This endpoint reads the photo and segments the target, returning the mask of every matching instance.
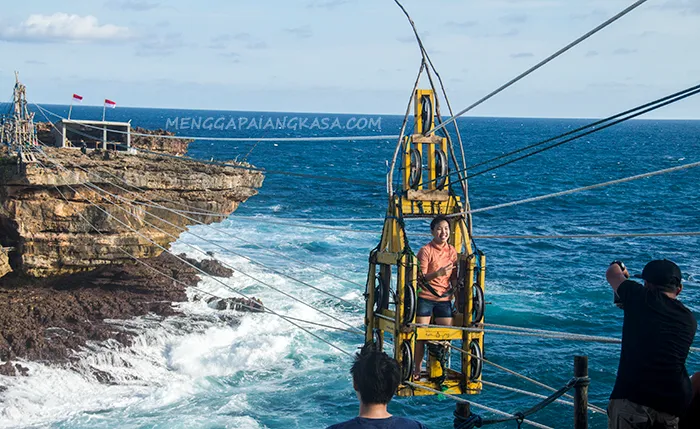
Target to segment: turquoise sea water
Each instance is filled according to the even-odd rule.
[[[320,428],[355,416],[358,407],[348,374],[349,358],[273,316],[246,314],[236,327],[216,320],[211,309],[194,299],[181,305],[183,316],[162,321],[151,317],[119,323],[141,333],[134,347],[124,349],[112,344],[97,345],[83,352],[76,372],[30,363],[31,376],[17,379],[0,378],[6,389],[0,393],[0,427],[107,428]],[[189,156],[210,160],[243,159],[266,169],[380,182],[373,185],[269,174],[259,194],[245,203],[219,227],[240,237],[318,266],[360,283],[365,283],[368,253],[378,242],[381,222],[336,222],[332,219],[382,217],[386,208],[385,161],[393,155],[395,141],[267,143],[196,140],[190,147]],[[699,237],[557,240],[477,240],[477,244],[488,256],[486,322],[605,336],[620,336],[622,312],[612,305],[612,295],[603,274],[612,259],[622,259],[636,273],[652,258],[670,257],[680,265],[687,279],[681,300],[697,313],[700,287],[691,276],[700,277]],[[469,184],[472,207],[477,208],[573,188],[700,160],[700,121],[632,121],[474,178]],[[586,192],[474,215],[474,234],[557,234],[700,231],[699,170],[690,170]],[[261,297],[267,306],[288,315],[333,325],[326,317],[241,275],[247,273],[361,328],[363,290],[207,228],[195,227],[192,232],[354,302],[361,308],[352,308],[185,233],[173,248],[201,259],[187,244],[210,250],[239,271],[225,283],[247,294]],[[488,359],[558,388],[571,378],[573,355],[588,354],[591,378],[590,401],[604,408],[615,377],[620,346],[614,345],[486,334],[485,354]],[[459,121],[470,164],[584,125],[587,120],[466,118]],[[173,117],[234,118],[256,118],[307,117],[336,118],[344,126],[350,116],[141,109],[114,109],[107,118],[149,128],[173,128]],[[179,130],[180,134],[216,137],[227,136],[397,134],[402,118],[383,115],[380,127],[357,129],[262,130],[253,128]],[[390,412],[419,419],[432,428],[452,428],[453,400],[423,397],[394,399]],[[486,387],[481,395],[471,398],[476,402],[510,412],[523,410],[538,400]],[[531,418],[558,429],[572,426],[573,409],[556,403]],[[349,333],[314,327],[313,331],[344,350],[354,351],[362,339]],[[483,379],[545,394],[541,389],[487,366]],[[322,230],[277,223],[285,218],[323,218],[327,221],[302,222],[308,225],[331,225],[365,232]],[[102,385],[81,369],[89,365],[111,373],[118,383]],[[425,244],[426,223],[411,222],[412,248]],[[234,296],[231,291],[207,278],[199,286],[221,296]],[[99,118],[102,109],[74,109],[73,118]],[[591,428],[606,428],[605,416],[590,415]],[[696,354],[688,359],[689,372],[700,371],[700,359]],[[50,110],[65,116],[65,107],[49,106]],[[515,428],[514,422],[493,427]]]

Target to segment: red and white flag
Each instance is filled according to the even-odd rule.
[[[72,99],[77,102],[82,102],[83,98],[83,97],[77,94],[73,94]]]
[[[110,108],[114,108],[116,107],[116,103],[114,101],[107,99],[105,99],[104,102],[104,106]]]

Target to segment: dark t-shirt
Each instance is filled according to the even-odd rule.
[[[677,416],[683,415],[692,398],[692,388],[685,364],[697,327],[696,318],[680,301],[668,297],[660,291],[647,288],[633,281],[624,281],[616,291],[624,305],[624,317],[621,354],[616,382],[611,395],[611,399],[627,399],[638,404]]]
[[[416,421],[400,417],[393,416],[385,419],[372,419],[357,417],[351,420],[330,426],[326,429],[428,429],[424,425]]]

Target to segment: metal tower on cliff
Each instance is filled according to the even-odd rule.
[[[6,114],[2,115],[0,119],[0,142],[9,147],[11,152],[21,152],[22,147],[28,145],[38,145],[36,129],[34,123],[34,113],[29,112],[26,97],[26,87],[19,81],[18,72],[15,72],[16,80],[14,88],[12,102]]]

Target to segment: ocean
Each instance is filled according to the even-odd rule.
[[[92,345],[81,353],[74,370],[27,362],[30,376],[0,379],[0,427],[101,428],[229,428],[252,429],[322,428],[357,415],[357,401],[349,376],[350,358],[273,315],[241,314],[240,324],[232,325],[208,317],[214,312],[191,293],[189,302],[177,304],[183,315],[163,320],[151,316],[114,323],[139,333],[133,346],[124,348],[112,343]],[[396,141],[320,142],[228,142],[199,139],[190,145],[189,156],[207,160],[244,160],[271,171],[303,173],[313,178],[268,173],[261,191],[217,227],[243,239],[362,284],[366,281],[369,251],[378,243],[381,221],[353,222],[347,218],[382,218],[386,210],[385,167],[394,152]],[[615,307],[603,273],[613,259],[625,260],[631,272],[639,272],[648,260],[666,257],[679,263],[687,283],[679,298],[697,314],[700,309],[700,237],[656,237],[541,240],[519,239],[476,239],[476,244],[487,255],[486,322],[619,338],[623,312]],[[477,177],[469,182],[471,207],[478,208],[638,174],[700,160],[700,121],[633,120]],[[474,214],[475,235],[522,235],[672,232],[700,230],[699,169],[692,169],[600,189]],[[172,250],[201,259],[187,244],[209,251],[238,270],[226,283],[236,290],[258,297],[273,310],[298,318],[339,326],[336,322],[244,276],[243,272],[274,286],[361,329],[363,318],[363,289],[205,227],[196,225],[190,231],[231,250],[231,254],[193,235],[183,234]],[[109,120],[132,120],[132,125],[204,137],[398,135],[402,117],[119,108],[107,112]],[[620,345],[492,334],[485,334],[485,356],[494,362],[558,388],[572,377],[574,355],[589,356],[590,402],[604,408],[615,379]],[[589,120],[492,118],[459,119],[469,165],[583,125]],[[391,413],[421,420],[431,429],[452,427],[453,401],[445,397],[395,398],[388,407]],[[524,410],[539,400],[488,386],[473,401],[508,412]],[[557,429],[573,426],[573,408],[556,402],[530,418]],[[313,332],[342,349],[355,352],[363,339],[347,332],[311,326]],[[484,368],[484,380],[544,394],[548,392],[489,366]],[[238,252],[357,304],[351,307],[237,256]],[[409,235],[414,250],[426,243],[427,221],[410,221]],[[198,287],[220,296],[235,296],[232,291],[209,279],[203,279]],[[99,119],[103,109],[79,106],[73,109],[73,119]],[[112,374],[115,384],[101,384],[84,369],[90,366]],[[606,428],[606,416],[590,414],[590,428]],[[268,119],[280,120],[287,115],[285,130],[265,128]],[[688,358],[688,372],[700,371],[700,355]],[[67,106],[43,106],[60,115],[67,115]],[[343,178],[351,182],[325,180],[320,176]],[[512,422],[491,427],[515,428]],[[330,225],[344,230],[312,228]]]

